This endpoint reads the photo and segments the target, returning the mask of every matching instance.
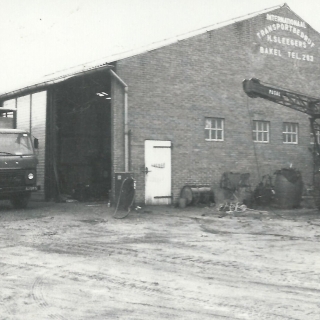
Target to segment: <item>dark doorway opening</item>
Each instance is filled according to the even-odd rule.
[[[89,201],[104,200],[108,199],[109,191],[111,188],[111,84],[109,75],[105,72],[97,72],[89,75],[78,77],[65,81],[57,86],[54,91],[55,119],[54,123],[56,128],[54,136],[55,141],[54,154],[54,174],[56,182],[56,191],[59,197],[71,198],[81,201]]]

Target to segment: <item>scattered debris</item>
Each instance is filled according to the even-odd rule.
[[[228,213],[239,212],[243,212],[247,210],[247,206],[238,202],[234,203],[229,203],[221,204],[219,207],[219,211],[224,211]]]
[[[217,217],[222,218],[228,215],[229,214],[241,213],[246,212],[261,214],[269,213],[266,211],[257,210],[249,208],[244,204],[238,202],[234,203],[226,202],[228,203],[221,204],[219,207],[219,211],[221,211],[225,212]]]

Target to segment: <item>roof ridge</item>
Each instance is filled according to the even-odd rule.
[[[140,52],[150,51],[160,47],[161,46],[150,49],[155,45],[168,42],[168,44],[164,44],[163,46],[183,40],[190,38],[190,37],[214,30],[216,26],[218,29],[219,26],[223,27],[236,22],[242,21],[270,11],[286,6],[292,11],[286,3],[275,6],[243,15],[233,18],[222,21],[203,27],[174,36],[157,41],[138,47],[129,49],[115,53],[109,55],[101,58],[85,62],[81,64],[65,69],[58,71],[61,72],[69,70],[74,68],[85,67],[86,65],[95,64],[99,65],[103,63],[109,63],[122,59],[108,60],[114,56],[124,55],[127,53],[139,51],[144,48],[147,50]],[[57,72],[49,74],[45,75],[44,78],[48,76],[56,74]],[[137,54],[138,53],[126,56],[129,57]],[[175,41],[170,42],[174,39]],[[150,48],[149,50],[146,48]]]
[[[138,47],[116,52],[104,57],[82,63],[65,69],[59,70],[53,73],[42,76],[42,78],[33,82],[33,85],[25,87],[21,89],[0,93],[0,99],[7,95],[12,94],[10,93],[26,90],[39,84],[46,84],[71,77],[76,74],[90,70],[97,69],[117,61],[161,48],[195,36],[221,28],[237,22],[243,21],[285,6],[292,11],[286,3],[282,3],[282,4],[233,18],[219,22],[187,32],[168,38],[167,38]]]

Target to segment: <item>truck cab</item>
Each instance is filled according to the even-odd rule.
[[[38,161],[35,150],[38,146],[37,138],[33,142],[30,135],[27,131],[16,129],[0,129],[0,200],[10,200],[10,201],[14,208],[25,208],[30,200],[31,193],[38,190],[37,183],[37,176],[36,169]]]

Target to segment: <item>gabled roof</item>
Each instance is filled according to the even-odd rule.
[[[65,72],[71,72],[71,70],[77,70],[77,72],[82,71],[87,68],[92,68],[96,65],[98,66],[102,64],[115,62],[130,57],[167,46],[192,37],[203,34],[207,32],[227,26],[241,21],[246,20],[265,13],[275,10],[284,6],[288,6],[285,2],[284,4],[276,6],[242,16],[221,22],[205,27],[186,33],[170,38],[149,44],[149,45],[133,49],[112,54],[101,59],[100,59],[85,63],[81,65],[52,74],[55,75],[62,74]]]
[[[150,44],[146,46],[141,47],[125,51],[121,51],[110,55],[100,59],[85,63],[47,75],[38,81],[26,87],[13,91],[1,94],[0,97],[1,100],[28,92],[34,89],[35,90],[63,81],[77,75],[85,73],[89,71],[97,70],[103,68],[110,68],[109,64],[120,60],[144,53],[161,48],[195,36],[199,35],[239,22],[249,19],[254,17],[280,8],[285,6],[290,9],[286,3],[259,11],[235,18],[221,22],[183,34],[156,42]]]

